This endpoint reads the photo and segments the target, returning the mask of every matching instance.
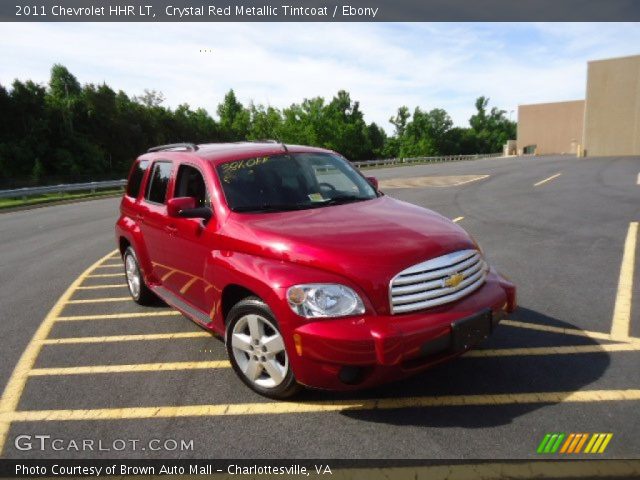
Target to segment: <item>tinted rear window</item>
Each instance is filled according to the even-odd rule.
[[[140,190],[142,180],[145,172],[149,165],[149,161],[143,160],[135,163],[130,174],[129,179],[127,185],[127,195],[134,198],[137,198]]]
[[[162,204],[165,202],[166,194],[173,163],[169,162],[155,162],[148,182],[146,194],[146,199],[151,202]]]

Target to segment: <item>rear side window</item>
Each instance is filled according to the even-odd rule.
[[[135,163],[130,174],[127,185],[127,195],[134,198],[137,198],[140,190],[141,184],[144,174],[147,169],[149,164],[149,160],[142,160]]]
[[[145,198],[150,202],[161,204],[165,203],[166,194],[172,168],[172,162],[156,162],[153,166],[147,186]]]
[[[178,170],[174,192],[174,197],[192,197],[196,199],[196,203],[199,208],[209,204],[205,182],[202,175],[198,169],[188,165],[181,165]]]

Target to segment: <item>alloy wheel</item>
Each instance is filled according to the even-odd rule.
[[[233,327],[231,342],[233,355],[238,367],[249,381],[263,388],[274,388],[281,384],[287,375],[289,366],[282,336],[275,326],[268,320],[259,314],[247,314],[240,318]]]
[[[136,261],[132,254],[128,254],[125,258],[125,271],[127,279],[128,286],[131,294],[134,299],[138,298],[140,294],[141,282],[140,272]]]

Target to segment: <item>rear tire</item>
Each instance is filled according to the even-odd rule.
[[[138,262],[137,257],[133,248],[130,245],[125,251],[123,258],[127,283],[130,295],[135,302],[144,306],[151,305],[157,302],[157,298],[145,283],[144,276]]]
[[[227,316],[225,342],[229,359],[234,370],[243,382],[250,388],[261,395],[276,399],[284,399],[295,395],[301,388],[294,377],[278,324],[273,314],[267,305],[257,297],[249,297],[240,301],[232,308]]]

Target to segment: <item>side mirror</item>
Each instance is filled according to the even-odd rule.
[[[182,218],[199,218],[204,220],[205,224],[213,217],[213,211],[210,207],[206,206],[205,207],[201,207],[181,210],[178,216]]]
[[[192,197],[177,197],[169,200],[167,204],[167,209],[169,217],[188,218],[200,218],[207,222],[213,217],[213,211],[209,206],[201,207],[196,207],[196,199]]]
[[[177,197],[175,198],[171,198],[167,203],[167,212],[170,217],[182,217],[181,213],[186,210],[190,210],[195,209],[196,205],[196,199],[192,197]]]
[[[379,187],[378,186],[378,181],[376,177],[375,177],[369,176],[371,177],[365,177],[366,179],[373,188],[377,191]]]

